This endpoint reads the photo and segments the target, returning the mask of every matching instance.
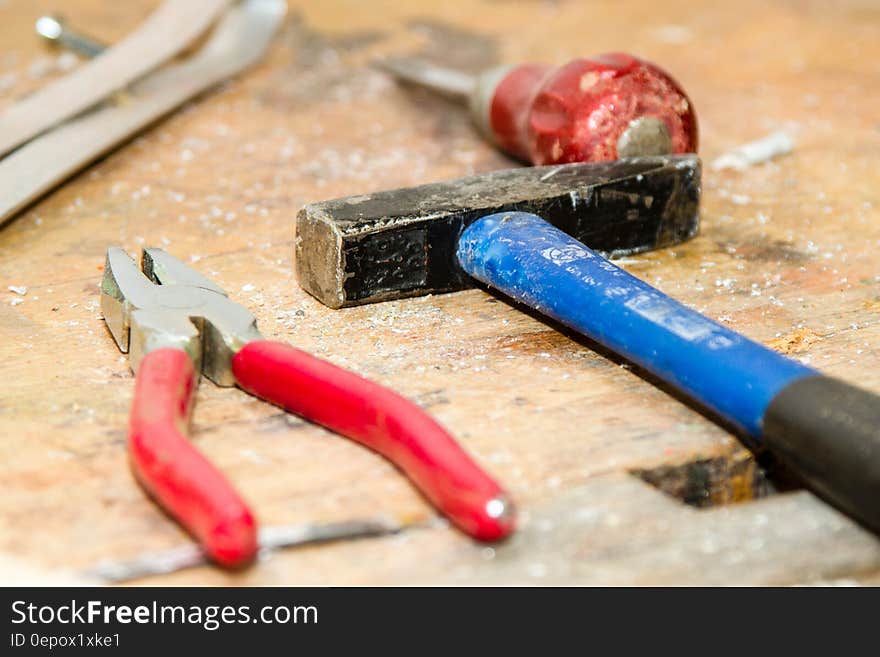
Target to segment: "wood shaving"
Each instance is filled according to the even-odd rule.
[[[800,353],[808,350],[810,345],[822,339],[822,337],[809,329],[802,328],[774,339],[767,343],[768,346],[778,352],[785,354]]]

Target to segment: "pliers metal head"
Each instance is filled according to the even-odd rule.
[[[224,476],[191,445],[184,434],[200,372],[220,386],[236,385],[261,398],[348,437],[380,453],[402,470],[431,502],[461,529],[479,540],[498,540],[514,530],[514,510],[506,494],[459,446],[441,426],[412,402],[389,390],[288,345],[262,339],[252,313],[229,299],[223,289],[159,248],[144,248],[141,269],[120,247],[109,248],[102,284],[101,305],[107,325],[121,351],[129,353],[130,365],[137,375],[129,429],[129,447],[134,473],[154,498],[199,540],[207,555],[221,565],[238,566],[251,560],[257,549],[257,527],[252,512]]]
[[[108,248],[101,290],[101,309],[108,327],[121,351],[129,354],[129,361],[135,373],[145,353],[160,348],[183,349],[194,363],[196,371],[204,374],[217,385],[232,386],[236,383],[231,370],[232,356],[246,343],[263,338],[256,327],[256,318],[243,306],[232,301],[221,287],[159,248],[143,248],[142,272],[133,259],[120,247]]]

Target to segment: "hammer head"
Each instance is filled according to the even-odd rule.
[[[535,213],[596,251],[615,257],[673,245],[694,236],[698,231],[701,163],[697,155],[639,157],[603,163],[580,163],[506,170],[445,182],[332,200],[305,206],[297,216],[296,265],[300,285],[324,304],[336,308],[467,288],[475,284],[454,259],[458,238],[469,224],[485,215],[509,211]]]

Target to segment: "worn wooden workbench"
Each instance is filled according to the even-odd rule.
[[[776,129],[788,129],[798,138],[794,154],[741,172],[705,171],[702,234],[686,245],[625,260],[626,268],[727,325],[827,371],[880,393],[880,195],[880,108],[872,91],[880,74],[880,8],[870,0],[829,3],[816,1],[666,2],[371,2],[295,3],[267,58],[248,73],[199,99],[94,166],[0,231],[0,582],[64,580],[99,562],[178,545],[188,540],[135,485],[125,461],[126,422],[134,380],[100,317],[98,287],[106,246],[160,245],[206,272],[257,314],[262,330],[393,387],[430,409],[514,494],[522,511],[522,529],[512,541],[489,550],[432,519],[431,510],[396,471],[370,452],[232,389],[200,386],[192,440],[232,478],[266,525],[390,515],[407,525],[397,536],[289,550],[236,575],[206,567],[148,581],[152,583],[590,583],[752,583],[880,582],[880,542],[804,490],[768,483],[751,455],[731,434],[622,365],[480,290],[332,312],[298,289],[292,266],[294,214],[306,202],[513,166],[476,137],[464,111],[428,94],[398,87],[366,64],[379,54],[413,51],[467,68],[529,59],[560,63],[572,57],[616,49],[632,51],[659,62],[688,88],[701,120],[701,151],[707,164],[727,149]],[[60,2],[11,0],[0,3],[0,105],[5,106],[48,81],[73,62],[45,49],[32,34],[33,19]],[[157,3],[79,0],[63,4],[68,19],[106,41],[120,39]],[[7,286],[27,286],[23,297]]]

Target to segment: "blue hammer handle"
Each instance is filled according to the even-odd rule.
[[[880,397],[820,373],[767,348],[690,309],[628,273],[534,214],[512,211],[483,217],[468,227],[460,237],[456,255],[461,266],[471,276],[588,337],[667,382],[776,453],[820,493],[876,531],[880,531]]]

